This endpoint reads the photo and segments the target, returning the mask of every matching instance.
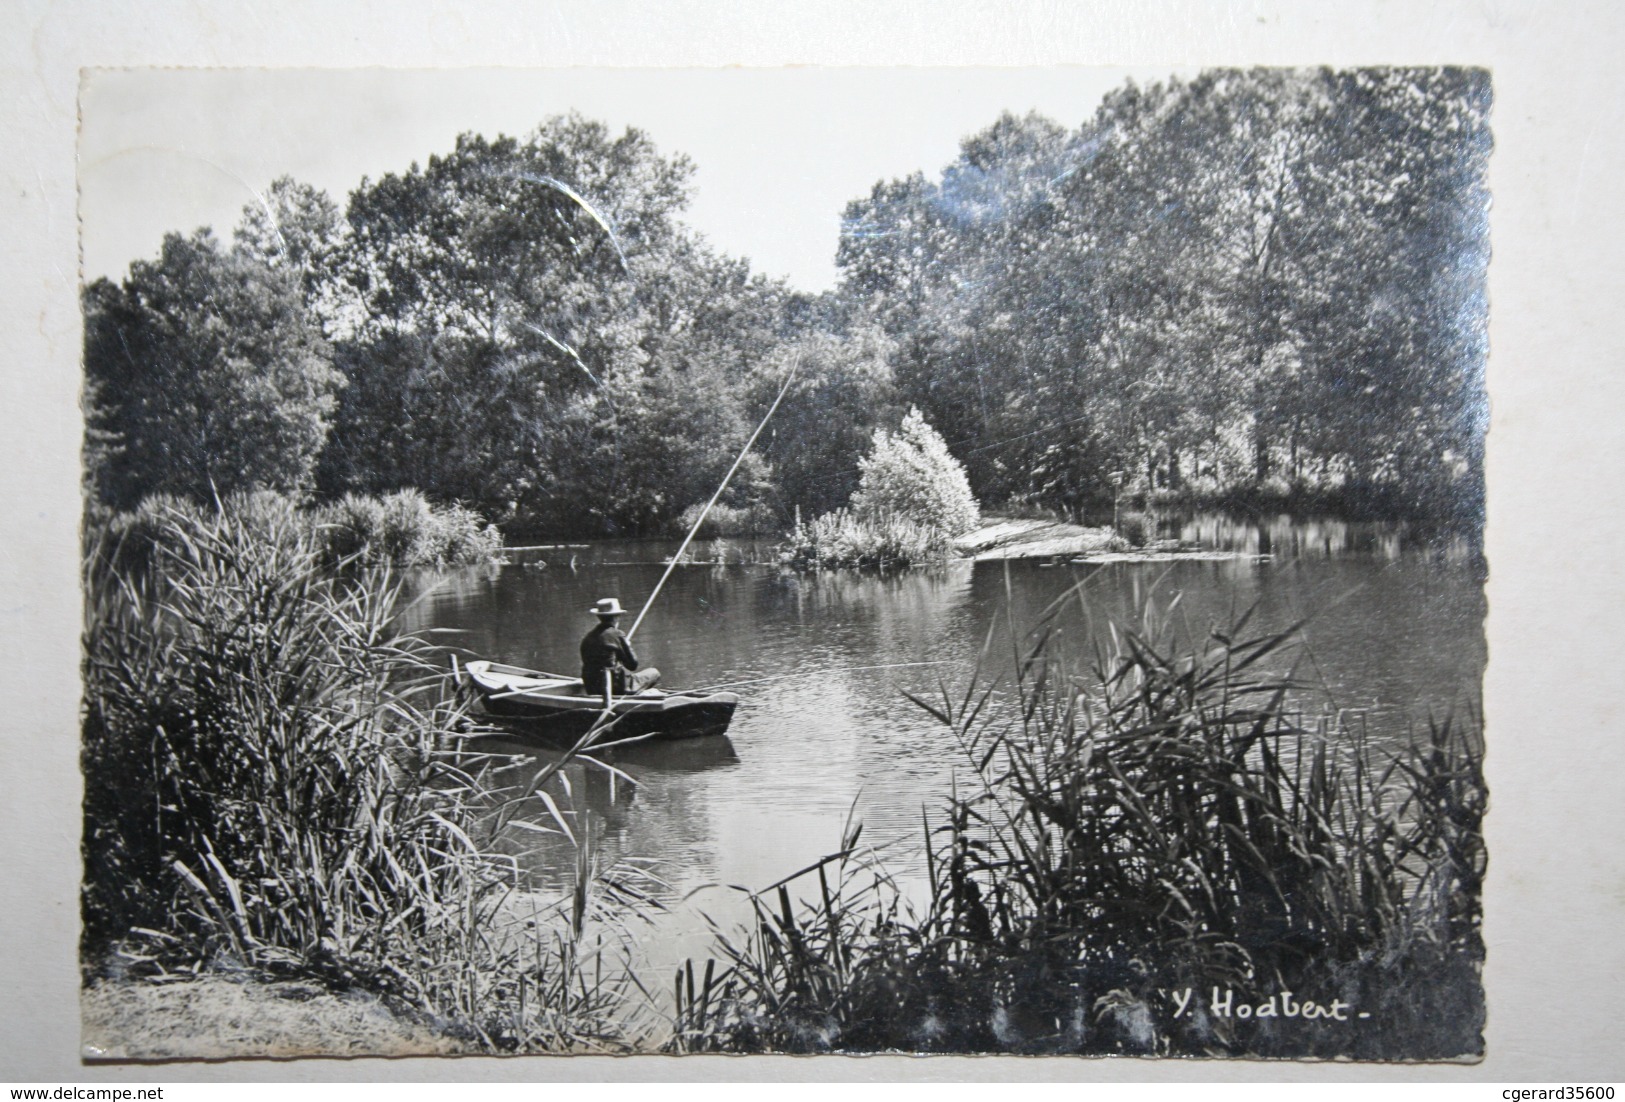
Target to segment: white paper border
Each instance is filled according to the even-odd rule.
[[[1538,1080],[1568,1083],[1625,1079],[1625,823],[1618,786],[1625,760],[1621,703],[1621,417],[1625,415],[1625,363],[1613,315],[1623,302],[1619,190],[1625,175],[1620,58],[1625,9],[1599,2],[1134,3],[990,0],[761,3],[742,0],[509,4],[432,0],[113,4],[15,2],[8,4],[0,84],[7,261],[0,273],[5,530],[0,578],[0,717],[5,767],[0,793],[4,896],[0,934],[0,1080],[86,1082],[384,1079],[845,1080]],[[1490,668],[1486,691],[1489,738],[1488,1057],[1480,1065],[1381,1066],[996,1058],[488,1059],[83,1067],[78,1058],[77,540],[79,335],[74,150],[79,69],[128,65],[357,67],[784,66],[1469,64],[1490,67],[1494,84],[1489,486]]]

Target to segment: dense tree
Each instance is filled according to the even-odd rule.
[[[991,487],[999,480],[988,445],[1010,386],[1022,376],[1022,365],[1009,362],[1006,332],[1012,320],[991,308],[1003,285],[1020,275],[1031,256],[1012,235],[1012,227],[1041,202],[1048,183],[1063,171],[1069,155],[1064,130],[1034,114],[1019,119],[1007,113],[986,130],[965,140],[960,158],[943,172],[940,183],[930,183],[919,173],[901,181],[876,184],[867,198],[848,204],[836,260],[843,272],[843,296],[859,305],[859,315],[880,327],[894,343],[894,371],[900,394],[961,448],[981,485]]]
[[[201,500],[243,489],[266,488],[295,492],[308,490],[342,378],[332,366],[322,333],[306,307],[297,277],[244,251],[223,249],[206,230],[187,237],[168,235],[157,260],[135,262],[121,286],[102,279],[87,289],[85,363],[89,477],[96,496],[107,504],[125,509],[152,493],[167,492]]]
[[[1317,285],[1327,306],[1305,318],[1306,345],[1317,353],[1307,374],[1315,395],[1309,427],[1316,450],[1338,456],[1355,483],[1398,497],[1400,505],[1414,510],[1458,506],[1481,509],[1483,436],[1487,412],[1482,380],[1486,351],[1487,188],[1489,84],[1483,73],[1453,69],[1393,69],[1326,74],[1336,111],[1323,124],[1335,137],[1327,143],[1313,182],[1319,192],[1356,196],[1316,235]]]
[[[573,116],[551,120],[525,140],[463,135],[453,152],[403,174],[365,183],[350,197],[344,279],[365,307],[365,323],[347,342],[340,360],[352,382],[322,477],[329,488],[382,490],[408,485],[475,504],[512,526],[605,534],[650,531],[708,494],[743,441],[743,404],[755,373],[782,338],[787,292],[710,251],[676,218],[686,200],[692,168],[684,157],[665,157],[637,130],[614,136],[602,125]]]
[[[918,175],[877,189],[850,209],[840,259],[849,309],[878,321],[897,343],[895,370],[901,401],[917,403],[955,444],[981,497],[1036,500],[1076,510],[1108,500],[1115,476],[1144,492],[1181,488],[1194,477],[1206,488],[1318,486],[1412,510],[1471,505],[1480,485],[1488,84],[1482,72],[1431,70],[1221,71],[1144,87],[1128,84],[1106,97],[1094,118],[1070,135],[1036,118],[1005,118],[970,140],[937,183]]]
[[[235,250],[296,277],[308,308],[320,322],[327,337],[335,340],[362,325],[364,317],[360,300],[342,279],[344,261],[349,252],[348,226],[339,207],[325,192],[286,176],[274,180],[263,195],[245,207],[232,235]]]
[[[848,334],[814,331],[789,342],[759,379],[751,408],[766,411],[793,363],[796,377],[758,446],[769,464],[783,511],[813,517],[847,504],[859,481],[858,459],[867,452],[875,427],[895,422],[896,415],[890,364],[891,343],[875,328],[861,328]]]

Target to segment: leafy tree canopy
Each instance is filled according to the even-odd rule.
[[[297,277],[242,249],[223,249],[206,230],[189,236],[167,235],[158,260],[136,262],[121,285],[102,279],[85,291],[88,449],[87,470],[93,492],[106,504],[125,509],[153,493],[171,493],[202,500],[240,490],[266,488],[298,493],[309,489],[343,379],[332,365],[320,328],[306,306]]]
[[[1317,485],[1380,498],[1405,509],[1475,511],[1481,493],[1489,85],[1483,71],[1432,69],[1214,70],[1189,81],[1124,86],[1106,97],[1093,119],[1071,134],[1040,118],[1006,116],[964,143],[960,157],[933,182],[920,175],[883,185],[848,207],[840,256],[846,308],[881,325],[896,342],[899,398],[917,405],[958,444],[974,488],[985,498],[1035,500],[1076,510],[1110,500],[1109,471],[1128,471],[1131,492]]]
[[[1192,79],[1117,88],[1076,131],[1037,116],[1004,115],[966,141],[942,173],[881,182],[846,208],[837,257],[843,280],[834,295],[803,296],[712,250],[682,219],[694,166],[643,135],[568,114],[521,138],[462,135],[451,151],[359,185],[342,205],[294,179],[278,180],[246,210],[229,249],[204,232],[167,238],[160,256],[86,290],[87,474],[99,500],[126,505],[159,490],[196,497],[256,486],[335,497],[418,488],[435,501],[471,504],[512,530],[606,536],[659,531],[710,493],[796,362],[798,378],[726,504],[758,515],[829,512],[862,493],[859,459],[906,408],[946,439],[974,497],[1088,511],[1110,504],[1118,471],[1128,494],[1328,491],[1410,512],[1474,514],[1481,500],[1489,87],[1482,71],[1434,69],[1212,70]]]

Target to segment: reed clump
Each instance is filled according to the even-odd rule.
[[[173,541],[178,517],[193,525],[224,513],[268,539],[278,538],[293,528],[302,531],[324,567],[346,566],[446,567],[492,563],[500,559],[504,542],[500,531],[475,512],[457,504],[435,505],[416,490],[406,489],[379,496],[349,494],[331,503],[311,505],[291,496],[268,490],[236,492],[208,506],[169,494],[153,495],[128,512],[87,517],[86,531],[97,552],[122,569],[146,569],[160,549]]]
[[[1002,701],[990,683],[919,701],[964,747],[973,784],[955,795],[924,837],[929,894],[916,915],[884,873],[849,845],[801,877],[797,892],[815,902],[794,906],[786,884],[764,893],[751,937],[721,944],[723,969],[683,993],[683,1046],[741,1051],[922,1051],[1439,1059],[1482,1052],[1480,899],[1483,870],[1481,732],[1475,717],[1435,720],[1410,746],[1377,748],[1336,718],[1305,724],[1296,703],[1305,687],[1278,675],[1292,632],[1249,633],[1247,618],[1203,638],[1180,640],[1167,617],[1148,612],[1140,625],[1115,631],[1115,646],[1081,661],[1062,653],[1053,610],[1021,655],[1011,696]],[[1306,1018],[1304,1003],[1338,1011]]]
[[[863,518],[852,510],[843,508],[821,516],[806,524],[798,524],[790,534],[781,556],[797,567],[903,567],[944,560],[950,553],[950,538],[946,529],[895,514]]]
[[[403,566],[438,566],[477,565],[497,561],[502,551],[502,534],[474,511],[457,504],[435,506],[416,490],[407,489],[376,497],[351,493],[314,511],[311,520],[318,532],[324,556],[330,561],[354,560]]]
[[[391,631],[396,586],[382,565],[333,572],[314,530],[290,510],[175,510],[153,516],[164,528],[140,566],[121,561],[114,548],[94,546],[87,558],[82,764],[85,780],[83,951],[90,970],[167,978],[221,971],[318,979],[336,990],[364,990],[482,1049],[617,1050],[624,1044],[617,1015],[626,997],[588,942],[591,865],[570,900],[544,907],[521,891],[513,862],[490,845],[487,782],[440,749],[442,737],[463,720],[459,706],[445,699],[443,668],[424,643]]]

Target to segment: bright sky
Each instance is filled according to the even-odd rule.
[[[958,154],[959,140],[990,125],[1002,111],[1038,111],[1072,129],[1093,114],[1103,94],[1132,75],[1125,69],[930,69],[551,70],[105,70],[88,73],[81,88],[80,208],[85,278],[120,277],[131,260],[156,255],[164,233],[209,225],[224,237],[257,190],[284,173],[321,188],[340,203],[363,176],[377,177],[452,148],[458,132],[525,134],[546,118],[575,109],[619,131],[630,124],[647,132],[663,153],[686,152],[698,166],[688,220],[724,252],[749,258],[756,269],[812,292],[833,286],[839,217],[847,201],[867,194],[873,183],[922,170],[933,177]],[[1160,71],[1132,73],[1142,83],[1170,76]]]

